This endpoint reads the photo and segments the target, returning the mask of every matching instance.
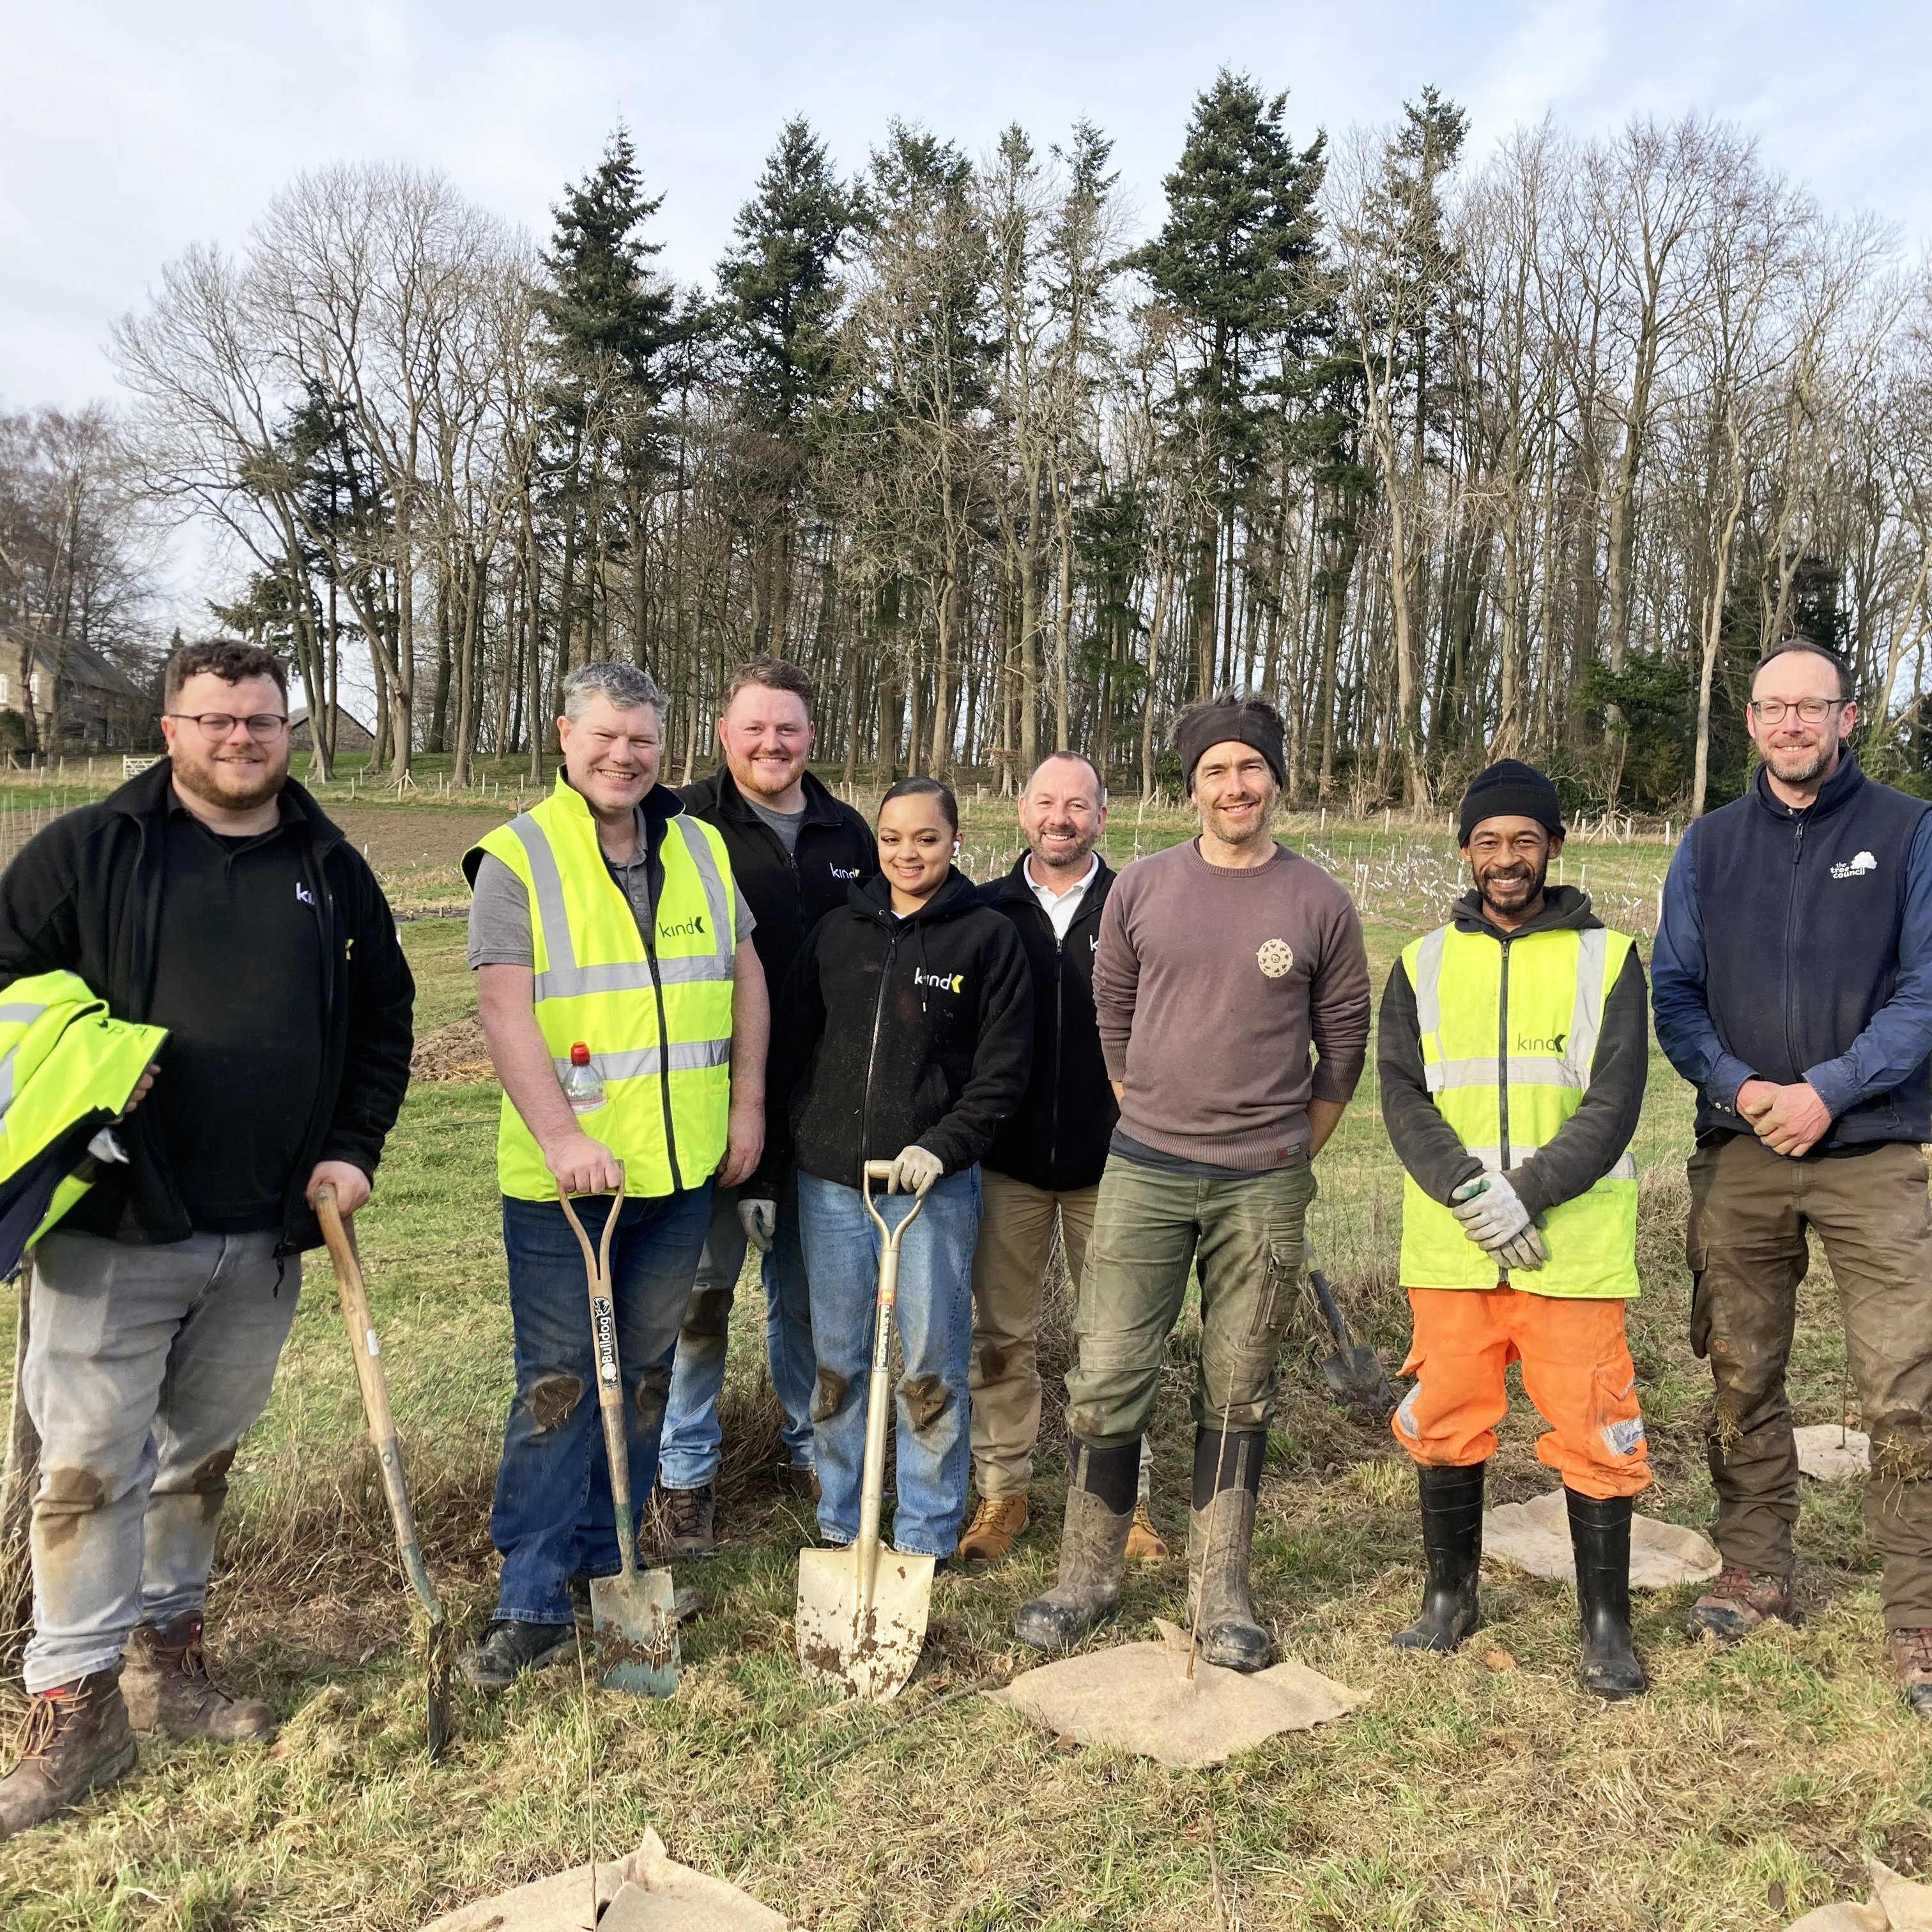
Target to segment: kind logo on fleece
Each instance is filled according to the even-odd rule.
[[[948,976],[943,974],[932,974],[922,968],[916,968],[913,975],[914,986],[948,992],[956,994],[963,992],[964,976],[958,974]]]

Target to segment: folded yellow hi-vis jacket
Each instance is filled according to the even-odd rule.
[[[13,1276],[28,1246],[68,1212],[92,1184],[100,1161],[126,1159],[109,1130],[167,1036],[166,1028],[116,1020],[79,976],[58,970],[18,979],[0,992],[0,1278]]]

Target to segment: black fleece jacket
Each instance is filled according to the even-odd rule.
[[[1031,1075],[1020,1106],[997,1133],[985,1163],[997,1172],[1045,1191],[1073,1191],[1098,1184],[1119,1114],[1102,1053],[1093,998],[1093,974],[1101,914],[1116,875],[1102,859],[1061,942],[1027,878],[1024,854],[1010,873],[980,887],[981,902],[1010,920],[1024,948],[1032,980],[1035,1022]]]
[[[678,790],[686,810],[714,826],[723,836],[735,878],[756,921],[752,940],[775,1000],[807,935],[824,914],[844,906],[848,886],[872,878],[878,871],[875,838],[863,818],[807,772],[802,781],[806,804],[794,855],[788,856],[778,835],[756,816],[727,767]]]
[[[1625,1151],[1637,1126],[1649,1060],[1647,985],[1641,963],[1634,947],[1606,1000],[1588,1088],[1578,1108],[1551,1142],[1513,1171],[1512,1182],[1532,1216],[1583,1193],[1606,1174]],[[1455,1189],[1482,1172],[1481,1164],[1464,1146],[1426,1089],[1414,990],[1402,960],[1398,956],[1385,987],[1378,1025],[1377,1064],[1384,1126],[1402,1166],[1426,1195],[1446,1205]],[[1588,894],[1574,887],[1547,887],[1544,911],[1514,934],[1505,934],[1484,916],[1474,890],[1456,902],[1452,918],[1458,932],[1481,934],[1500,944],[1534,932],[1599,928]]]
[[[319,1012],[290,1011],[288,1024],[320,1028],[322,1076],[301,1158],[286,1194],[280,1249],[289,1251],[321,1245],[321,1231],[302,1197],[316,1162],[344,1160],[373,1176],[408,1082],[414,988],[389,908],[370,868],[304,788],[291,780],[284,790],[300,817],[290,830],[298,842],[327,964]],[[66,813],[28,843],[0,877],[0,988],[22,976],[56,970],[74,971],[119,1018],[145,1023],[152,994],[172,768],[165,758],[100,802]],[[62,1225],[134,1244],[186,1240],[193,1231],[167,1163],[154,1114],[138,1108],[119,1130],[130,1163],[107,1167]],[[237,1086],[245,1088],[248,1070],[236,1069]]]
[[[1010,921],[980,905],[974,884],[955,868],[931,900],[903,920],[891,914],[889,885],[882,878],[849,889],[846,905],[824,918],[806,940],[779,999],[772,1028],[766,1155],[752,1192],[766,1194],[788,1155],[807,1174],[856,1188],[866,1160],[891,1158],[915,1142],[939,1156],[950,1175],[979,1162],[1024,1092],[1032,1057],[1033,998],[1024,955]]]

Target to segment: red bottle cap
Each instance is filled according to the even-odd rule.
[[[590,1063],[591,1056],[587,1044],[580,1042],[572,1045],[569,1055],[571,1064],[575,1066],[587,1066]]]

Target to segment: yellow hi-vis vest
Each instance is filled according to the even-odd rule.
[[[168,1037],[166,1028],[116,1020],[78,975],[59,970],[16,979],[0,992],[0,1249],[4,1250],[0,1273],[13,1274],[22,1250],[59,1220],[92,1186],[96,1168],[86,1154],[86,1142],[122,1112],[136,1085]]]
[[[1548,1144],[1580,1106],[1589,1083],[1606,1002],[1634,942],[1610,928],[1546,931],[1500,940],[1448,926],[1406,947],[1402,957],[1415,994],[1425,1078],[1440,1112],[1487,1172],[1507,1172]],[[1640,1292],[1635,1258],[1637,1175],[1628,1150],[1607,1175],[1581,1196],[1550,1208],[1539,1224],[1550,1258],[1540,1271],[1520,1270],[1509,1280],[1514,1288],[1554,1297],[1629,1298]],[[1504,1271],[1466,1234],[1453,1213],[1405,1177],[1400,1280],[1406,1288],[1493,1288]]]
[[[580,1117],[584,1130],[624,1163],[627,1194],[656,1196],[702,1184],[720,1163],[727,1145],[735,915],[732,874],[721,834],[688,814],[669,820],[659,848],[663,870],[652,947],[644,945],[629,902],[608,870],[589,806],[560,772],[551,797],[483,838],[480,847],[508,866],[528,892],[533,946],[535,1016],[561,1077],[574,1042],[585,1042],[607,1095],[603,1106]],[[554,1199],[556,1191],[536,1141],[506,1094],[500,1115],[498,1166],[500,1191],[515,1198]]]

